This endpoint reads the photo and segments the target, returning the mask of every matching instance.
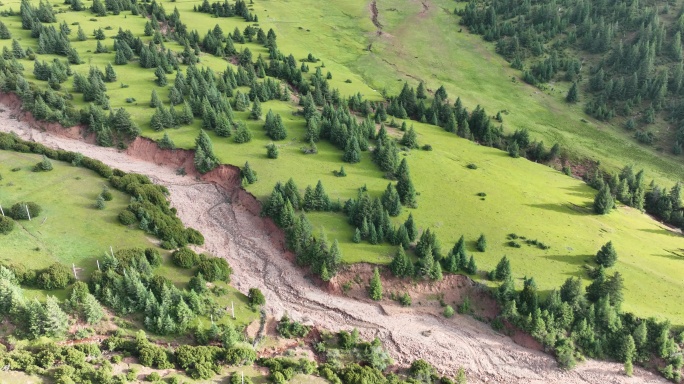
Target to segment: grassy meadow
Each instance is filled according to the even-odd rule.
[[[684,240],[647,216],[624,206],[606,216],[595,216],[590,210],[595,192],[585,184],[552,169],[458,138],[434,126],[415,123],[421,144],[431,144],[434,150],[405,152],[418,193],[418,208],[412,211],[420,228],[436,230],[445,253],[464,234],[481,270],[491,269],[504,254],[509,257],[520,288],[523,276],[533,276],[543,292],[559,286],[569,276],[587,277],[583,269],[602,244],[612,239],[620,255],[616,269],[625,276],[625,309],[641,315],[668,318],[675,324],[684,325]],[[502,110],[506,129],[528,128],[534,137],[544,140],[549,148],[556,141],[573,154],[590,157],[616,169],[630,163],[647,170],[647,177],[669,186],[684,176],[680,161],[654,149],[640,146],[618,127],[593,121],[582,114],[580,105],[569,107],[563,101],[565,89],[553,89],[543,92],[514,79],[520,75],[478,37],[459,30],[451,0],[429,0],[424,3],[408,0],[377,2],[382,33],[371,23],[369,3],[358,0],[320,4],[309,0],[287,1],[257,0],[253,7],[263,29],[274,28],[280,50],[301,60],[311,51],[334,76],[330,83],[345,95],[358,93],[378,101],[383,88],[395,94],[406,80],[415,85],[423,79],[431,90],[444,84],[452,100],[459,95],[470,111],[479,103],[492,114]],[[281,154],[277,160],[267,159],[265,146],[271,142],[262,130],[263,122],[246,121],[255,136],[249,144],[236,144],[231,140],[210,135],[220,161],[241,166],[248,160],[260,179],[247,189],[261,199],[268,196],[275,183],[292,177],[301,190],[321,180],[331,198],[343,201],[356,195],[358,188],[365,185],[371,194],[378,197],[389,183],[365,152],[360,163],[354,165],[342,163],[342,152],[325,141],[318,144],[318,155],[303,155],[304,122],[293,103],[273,101],[262,104],[264,114],[270,109],[282,115],[289,137],[277,143]],[[159,138],[163,134],[149,129],[149,120],[154,110],[148,106],[152,88],[166,101],[168,92],[154,84],[154,69],[143,69],[134,62],[115,67],[119,80],[107,85],[112,108],[125,107],[143,129],[144,136]],[[338,238],[345,262],[389,263],[395,249],[387,245],[352,244],[352,229],[341,214],[311,213],[310,218],[317,232],[324,231],[330,240]],[[88,34],[97,27],[113,27],[104,33],[110,38],[122,27],[143,38],[144,18],[125,13],[96,19],[90,12],[67,12],[57,14],[58,21],[78,22]],[[218,23],[225,33],[248,25],[240,18],[217,18],[191,11],[200,1],[164,2],[167,13],[178,7],[182,21],[202,34]],[[102,67],[115,58],[113,53],[92,55],[97,40],[75,41],[77,26],[72,25],[71,41],[87,64],[71,67],[86,74],[89,64]],[[193,125],[166,131],[177,146],[192,148],[200,126],[198,119]],[[1,18],[24,47],[37,46],[28,31],[20,31],[20,17]],[[509,247],[506,235],[511,233],[540,241],[552,247],[546,251],[523,244],[521,248]],[[203,54],[200,62],[218,72],[230,65],[226,60]],[[489,243],[486,253],[475,253],[474,240],[483,232]],[[34,79],[32,62],[22,59],[27,78]],[[265,48],[246,43],[254,55],[266,55]],[[19,10],[19,1],[9,1],[0,8]],[[348,177],[338,178],[333,175],[343,164]],[[235,112],[236,119],[246,120],[248,112]],[[91,255],[97,255],[103,246],[95,243]],[[81,95],[75,95],[75,105],[83,106]],[[36,247],[27,239],[27,255]],[[405,220],[409,210],[405,210],[395,223]],[[53,1],[57,9],[67,9],[61,2]],[[465,167],[470,162],[479,166],[474,171]],[[180,50],[177,43],[169,42],[165,46]],[[48,61],[55,56],[39,55],[39,59]],[[128,97],[135,97],[137,103],[125,103]],[[88,203],[92,204],[97,193],[96,187]],[[113,39],[104,40],[111,49]],[[33,156],[26,166],[38,161]],[[142,232],[132,231],[143,240]]]

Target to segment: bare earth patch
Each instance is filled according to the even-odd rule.
[[[258,216],[259,205],[255,198],[240,188],[235,176],[235,167],[226,166],[197,180],[188,168],[188,177],[175,175],[178,164],[187,165],[188,151],[162,152],[140,139],[132,145],[129,154],[37,129],[34,121],[19,111],[17,104],[9,105],[7,96],[0,98],[10,110],[0,112],[0,131],[15,132],[23,138],[39,142],[50,147],[79,152],[122,170],[146,175],[169,189],[171,202],[183,223],[201,231],[206,237],[205,251],[227,259],[235,271],[232,284],[244,294],[251,287],[259,287],[266,296],[268,315],[278,318],[286,312],[294,319],[334,331],[356,327],[364,338],[379,337],[399,364],[407,364],[416,359],[426,359],[445,374],[453,375],[459,367],[464,367],[470,383],[658,383],[666,381],[651,373],[637,368],[633,378],[624,377],[621,364],[590,360],[571,371],[560,370],[552,356],[516,344],[508,337],[496,332],[486,325],[464,315],[448,319],[434,313],[435,307],[425,311],[412,308],[402,308],[389,301],[378,303],[326,292],[305,277],[304,273],[291,262],[293,256],[285,251],[283,234],[273,223]],[[9,115],[17,116],[27,121],[21,123]],[[134,148],[145,149],[144,153],[136,152]],[[455,294],[447,300],[459,300]],[[48,127],[51,132],[60,132],[52,127]]]

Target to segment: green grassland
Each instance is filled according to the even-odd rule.
[[[432,144],[433,152],[414,151],[407,155],[418,193],[419,208],[412,211],[421,229],[432,228],[438,233],[444,252],[463,234],[469,241],[469,251],[474,252],[473,242],[482,232],[488,237],[488,252],[475,254],[480,269],[491,269],[504,254],[510,256],[516,277],[534,276],[541,291],[559,286],[568,276],[586,276],[582,268],[603,243],[613,240],[621,257],[615,269],[624,274],[626,285],[624,309],[641,315],[667,317],[677,324],[684,324],[683,289],[682,240],[642,213],[623,207],[607,216],[594,216],[589,208],[595,192],[583,183],[544,166],[521,159],[511,159],[505,153],[457,138],[437,127],[416,123],[420,144]],[[347,95],[357,92],[376,100],[382,87],[395,93],[406,79],[415,84],[421,78],[433,89],[444,83],[451,97],[459,94],[469,109],[480,103],[492,114],[502,109],[507,130],[525,127],[549,144],[559,142],[575,154],[593,157],[614,168],[632,163],[647,170],[647,177],[670,183],[684,176],[684,169],[672,158],[639,146],[615,127],[591,121],[584,123],[580,107],[569,108],[562,101],[563,91],[544,93],[510,78],[518,74],[476,36],[458,32],[457,19],[451,13],[454,2],[435,0],[425,12],[419,1],[378,2],[383,33],[378,35],[370,19],[370,8],[366,2],[321,3],[264,0],[253,5],[262,29],[274,28],[281,51],[303,58],[310,52],[321,59],[333,74],[331,85]],[[279,143],[280,157],[276,160],[266,158],[268,139],[261,129],[262,122],[247,122],[255,137],[249,144],[239,144],[210,134],[220,161],[241,166],[247,161],[258,173],[259,181],[247,188],[259,198],[267,197],[274,184],[292,177],[301,189],[321,179],[332,199],[355,197],[357,189],[365,184],[372,195],[379,196],[388,182],[364,152],[360,164],[342,164],[342,152],[326,142],[318,143],[318,155],[302,155],[304,120],[294,114],[296,105],[273,100],[262,105],[264,112],[270,109],[281,114],[290,136]],[[131,87],[119,88],[116,83],[107,85],[112,107],[125,106],[141,126],[146,137],[159,138],[161,133],[151,131],[148,123],[153,110],[147,106],[154,79],[153,71],[131,64],[115,67],[120,80]],[[332,239],[339,239],[345,262],[389,262],[393,249],[387,245],[352,244],[352,230],[340,214],[314,213],[309,215],[315,227]],[[113,26],[104,33],[111,38],[121,26],[141,37],[145,19],[125,13],[89,21],[94,16],[88,12],[65,12],[57,15],[58,21],[79,22],[87,33],[97,27]],[[218,23],[225,33],[248,24],[238,18],[218,19],[191,10],[198,1],[164,3],[168,13],[175,5],[181,12],[181,20],[201,33]],[[113,53],[94,55],[86,51],[95,49],[95,39],[76,43],[74,30],[71,41],[86,62],[102,67],[113,58]],[[199,120],[194,125],[166,131],[179,147],[192,147],[199,128]],[[545,251],[530,247],[513,248],[506,245],[509,232],[536,239],[552,247]],[[36,45],[26,31],[20,31],[19,17],[2,18],[24,47]],[[222,59],[202,54],[201,63],[219,71],[232,64]],[[344,165],[348,177],[336,178],[331,172]],[[247,44],[254,54],[266,54],[263,47]],[[31,79],[32,63],[24,59],[27,77]],[[72,67],[79,72],[87,72],[88,64]],[[126,97],[136,97],[138,105],[126,104]],[[20,4],[15,1],[3,5],[17,10]],[[166,46],[180,51],[180,46],[169,41]],[[478,170],[466,169],[468,163],[478,164]],[[83,105],[80,94],[75,96],[75,105]],[[246,119],[247,113],[236,113],[236,119]],[[167,92],[159,89],[160,96],[165,100]],[[488,194],[483,201],[477,194],[481,192]],[[406,209],[396,223],[408,216]],[[51,59],[49,55],[39,55],[39,59]]]
[[[52,160],[54,169],[49,172],[32,172],[33,166],[42,158],[37,155],[0,150],[0,205],[6,210],[14,203],[22,201],[34,201],[42,207],[43,212],[32,221],[17,221],[14,230],[9,234],[0,236],[0,262],[10,264],[22,264],[31,269],[44,268],[55,262],[70,266],[75,263],[79,280],[86,280],[97,268],[96,259],[102,261],[104,253],[109,251],[111,246],[114,250],[135,247],[156,247],[151,238],[147,237],[143,231],[122,226],[116,216],[128,205],[130,196],[111,188],[113,199],[106,203],[106,208],[102,210],[95,209],[95,200],[108,182],[91,170]],[[230,322],[245,326],[259,316],[248,307],[247,298],[228,284],[221,282],[214,283],[226,291],[215,299],[222,308],[235,305],[235,321],[226,316],[218,323]],[[193,275],[193,270],[177,268],[173,265],[167,252],[160,249],[164,256],[164,263],[154,272],[169,279],[182,290]],[[63,298],[67,297],[68,289],[48,292],[37,289],[26,289],[27,296],[43,298],[47,293]],[[200,319],[206,323],[210,321],[209,317]]]
[[[119,224],[117,216],[128,204],[130,197],[112,188],[113,200],[106,203],[106,209],[97,210],[94,201],[108,182],[90,170],[65,164],[57,161],[52,161],[54,168],[51,172],[32,172],[32,167],[41,160],[41,156],[0,150],[0,173],[4,177],[0,183],[0,203],[6,210],[17,201],[34,201],[44,209],[40,216],[30,221],[17,221],[14,230],[0,240],[0,252],[3,262],[24,264],[30,268],[44,268],[56,261],[69,266],[73,263],[81,270],[80,277],[88,276],[97,268],[96,261],[112,248],[117,249],[128,247],[147,247],[154,246],[142,231],[125,227]]]

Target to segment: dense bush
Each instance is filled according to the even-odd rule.
[[[177,250],[172,253],[172,260],[174,264],[182,268],[186,268],[187,269],[192,268],[198,264],[200,260],[198,255],[193,251],[188,248],[184,247]]]
[[[35,283],[37,287],[45,290],[62,289],[66,287],[75,280],[72,273],[71,269],[66,266],[59,263],[54,263],[44,270],[38,271]]]
[[[152,267],[156,267],[161,265],[163,260],[158,250],[153,248],[147,248],[144,252],[146,258],[148,262]]]
[[[210,282],[217,281],[221,281],[230,282],[230,276],[233,272],[232,269],[225,259],[213,257],[207,257],[202,254],[202,259],[199,263],[197,272],[202,274],[205,279]]]
[[[138,221],[134,213],[128,210],[123,210],[125,211],[120,212],[118,216],[119,221],[121,224],[126,226],[134,224]]]
[[[7,234],[11,232],[14,228],[15,223],[13,219],[7,216],[0,216],[0,234]]]
[[[290,320],[287,315],[283,315],[277,326],[277,330],[280,336],[287,338],[302,338],[307,336],[311,328],[307,326],[295,321]]]
[[[37,204],[33,202],[20,202],[14,204],[10,209],[9,216],[16,220],[28,220],[27,207],[31,218],[38,217],[42,211],[42,208]]]

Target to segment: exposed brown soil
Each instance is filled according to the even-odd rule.
[[[489,326],[470,317],[457,315],[450,319],[435,314],[433,309],[403,308],[388,300],[377,303],[322,291],[291,262],[293,256],[284,251],[283,233],[271,221],[258,217],[259,203],[253,196],[240,188],[237,167],[225,166],[200,177],[192,172],[189,151],[162,151],[144,139],[137,139],[125,153],[92,145],[73,135],[74,128],[62,131],[38,124],[24,116],[21,123],[11,116],[19,116],[19,106],[13,103],[11,97],[0,97],[8,110],[0,112],[0,131],[15,132],[23,138],[40,142],[50,147],[79,152],[125,171],[143,174],[169,189],[171,202],[183,223],[201,231],[206,239],[204,251],[226,258],[234,269],[233,285],[245,294],[250,287],[259,287],[266,296],[268,316],[279,318],[286,311],[293,319],[334,331],[356,327],[364,338],[379,337],[398,363],[405,364],[420,358],[429,361],[443,373],[453,375],[459,367],[465,367],[470,383],[659,383],[665,381],[651,373],[637,368],[633,378],[624,377],[621,364],[589,360],[572,371],[559,370],[552,356],[516,344],[508,337],[493,331]],[[175,169],[185,165],[188,176],[178,176]],[[443,284],[459,284],[460,278],[447,278]],[[458,301],[460,293],[451,293],[444,299]]]

